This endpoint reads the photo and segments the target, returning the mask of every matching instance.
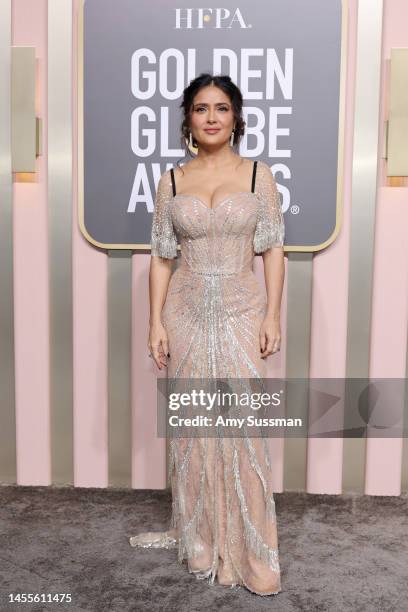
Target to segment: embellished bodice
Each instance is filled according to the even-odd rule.
[[[157,192],[152,226],[151,245],[151,255],[169,258],[177,257],[177,245],[179,241],[181,252],[180,270],[204,274],[235,274],[252,270],[253,255],[275,246],[283,246],[284,238],[284,224],[279,195],[273,175],[269,167],[263,162],[258,162],[256,181],[253,191],[243,191],[232,193],[211,208],[194,195],[182,194],[175,194],[170,170],[163,174],[160,180]]]
[[[181,248],[181,256],[180,269],[197,273],[232,274],[251,270],[254,255],[253,244],[253,238],[256,227],[259,202],[257,194],[249,192],[237,192],[219,203],[214,208],[210,208],[200,200],[193,196],[181,195],[175,195],[169,203],[171,216],[174,229]]]

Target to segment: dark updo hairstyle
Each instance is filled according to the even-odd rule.
[[[228,96],[231,101],[234,115],[234,121],[235,125],[233,143],[234,147],[238,145],[245,131],[245,122],[242,115],[243,99],[241,91],[228,75],[224,75],[214,76],[208,73],[202,73],[191,81],[187,87],[183,90],[183,98],[179,108],[183,109],[184,115],[181,127],[181,145],[188,156],[193,157],[189,147],[185,142],[189,140],[190,130],[190,114],[192,107],[194,98],[201,89],[212,84],[222,90]],[[195,141],[193,137],[193,145],[195,146]],[[178,166],[180,159],[177,163]]]

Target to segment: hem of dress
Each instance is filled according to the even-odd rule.
[[[253,589],[244,583],[222,584],[216,580],[213,579],[217,577],[212,575],[211,567],[208,571],[198,570],[188,570],[190,574],[195,575],[197,580],[206,580],[209,585],[212,586],[215,584],[227,588],[244,588],[251,593],[261,596],[267,596],[276,595],[282,592],[281,587],[277,590],[268,592],[259,592]]]

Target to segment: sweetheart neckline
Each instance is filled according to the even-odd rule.
[[[179,197],[187,197],[191,198],[201,204],[210,211],[214,211],[237,195],[252,195],[257,196],[257,192],[241,191],[231,193],[229,196],[224,198],[213,207],[209,207],[205,202],[198,197],[191,194],[176,194],[173,196],[173,200]]]

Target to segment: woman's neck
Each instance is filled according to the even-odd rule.
[[[197,166],[206,169],[220,169],[224,167],[227,168],[241,159],[240,156],[232,151],[229,145],[227,147],[215,150],[206,150],[201,147],[198,149],[198,153],[194,161]]]

